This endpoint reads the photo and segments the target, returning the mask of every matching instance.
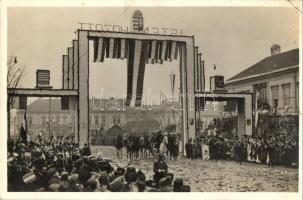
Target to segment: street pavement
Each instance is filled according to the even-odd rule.
[[[184,184],[190,185],[193,192],[298,192],[298,169],[281,166],[271,166],[244,162],[240,165],[232,161],[227,161],[221,160],[217,161],[203,161],[200,159],[189,161],[184,157],[179,156],[178,161],[167,161],[169,172],[174,174],[174,178],[181,177],[184,179]],[[99,154],[102,158],[106,158],[112,161],[111,164],[115,167],[120,166],[125,167],[130,161],[126,157],[126,152],[124,148],[122,158],[117,158],[115,148],[110,146],[95,146],[91,148],[94,154]],[[139,158],[132,161],[131,164],[142,170],[145,174],[147,179],[152,179],[153,171],[153,161],[151,157],[145,158]]]

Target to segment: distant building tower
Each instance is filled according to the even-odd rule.
[[[135,32],[138,32],[143,31],[144,27],[144,23],[143,16],[142,12],[140,10],[136,10],[133,15],[131,21],[131,30]]]
[[[280,45],[276,44],[273,44],[271,47],[271,56],[281,53],[281,49]]]

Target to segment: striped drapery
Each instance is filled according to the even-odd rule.
[[[144,81],[145,65],[150,64],[158,63],[163,64],[164,61],[172,61],[172,59],[178,59],[179,48],[181,47],[182,42],[173,41],[167,40],[159,41],[161,40],[141,40],[118,38],[103,38],[101,37],[94,40],[94,62],[104,62],[104,58],[123,59],[127,59],[127,87],[126,106],[132,106],[139,107],[142,105],[143,85]]]

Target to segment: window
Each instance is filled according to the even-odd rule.
[[[170,116],[168,116],[167,119],[167,124],[170,124]]]
[[[261,83],[259,84],[255,84],[254,87],[255,93],[258,92],[259,94],[258,99],[265,100],[263,99],[267,99],[267,83]]]
[[[284,84],[286,85],[282,85],[283,97],[283,105],[285,106],[290,104],[290,84]]]
[[[273,86],[271,87],[272,97],[272,107],[278,107],[279,93],[279,86]]]
[[[117,124],[120,124],[121,119],[120,118],[122,117],[118,116],[116,120]]]
[[[99,123],[99,116],[95,115],[94,117],[95,121],[95,124],[98,125]]]

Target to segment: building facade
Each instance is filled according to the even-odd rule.
[[[147,132],[156,132],[160,130],[180,134],[182,133],[182,112],[180,104],[176,101],[175,105],[163,103],[162,106],[156,105],[152,106],[144,105],[139,108],[124,107],[125,100],[121,99],[110,98],[108,99],[90,99],[89,110],[89,127],[90,135],[96,134],[102,130],[108,131],[113,126],[117,125],[127,132],[134,132],[138,133]],[[41,133],[44,138],[47,138],[51,135],[56,136],[64,135],[67,136],[74,136],[77,124],[76,115],[76,108],[70,106],[68,110],[62,110],[61,99],[59,98],[42,98],[34,101],[27,106],[26,118],[29,137],[34,137]],[[200,111],[197,116],[203,125],[203,129],[207,128],[208,125],[212,123],[213,119],[222,116],[223,109],[219,106],[215,106],[211,103],[207,103],[204,111]],[[25,124],[24,117],[24,110],[20,109],[15,109],[11,111],[10,129],[11,129],[11,137],[18,137],[22,123]]]
[[[271,56],[265,58],[257,63],[234,76],[226,81],[225,86],[228,92],[244,92],[253,93],[254,95],[253,105],[254,109],[266,109],[275,114],[297,115],[299,111],[299,49],[295,49],[285,52],[280,52],[281,48],[278,44],[271,47]]]

